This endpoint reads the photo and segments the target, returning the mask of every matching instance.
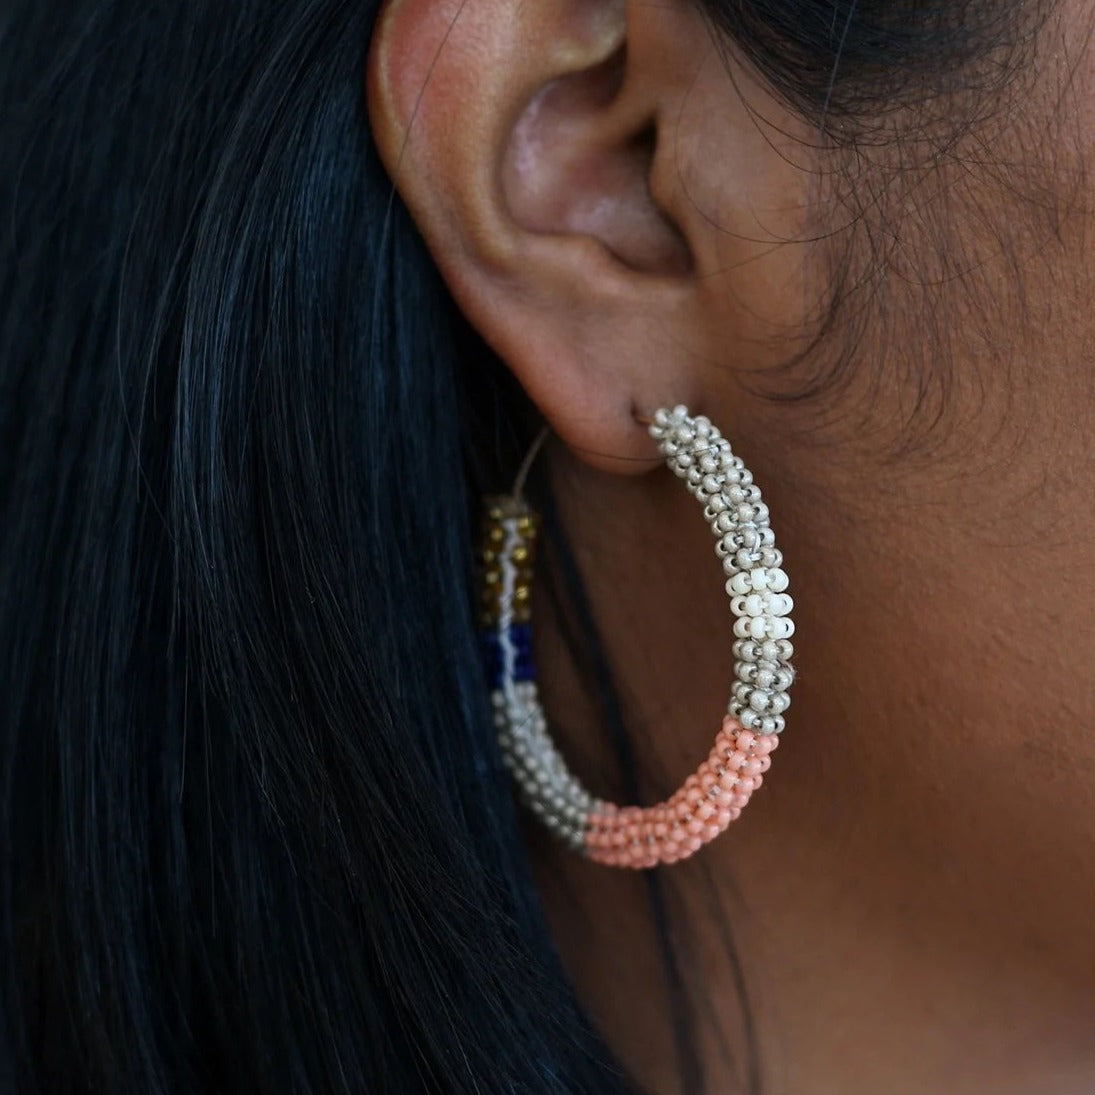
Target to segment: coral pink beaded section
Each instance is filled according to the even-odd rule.
[[[588,858],[605,865],[643,869],[684,860],[723,832],[731,822],[737,819],[770,766],[770,754],[777,748],[779,739],[775,734],[758,735],[745,728],[731,716],[726,717],[709,756],[668,801],[650,808],[619,807],[601,803],[590,813],[584,838]]]

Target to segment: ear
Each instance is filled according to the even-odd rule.
[[[746,106],[705,21],[692,2],[641,3],[614,0],[388,0],[374,35],[368,71],[368,109],[380,154],[463,312],[513,371],[558,435],[589,462],[618,471],[648,469],[654,450],[636,416],[683,401],[697,412],[725,399],[734,360],[755,369],[758,352],[785,323],[777,301],[797,291],[801,258],[773,261],[773,242],[790,234],[786,216],[802,180],[756,124],[755,105]],[[777,223],[760,223],[778,205]]]

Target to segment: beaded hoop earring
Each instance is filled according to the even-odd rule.
[[[725,586],[733,615],[735,674],[728,710],[708,758],[666,802],[650,807],[620,807],[593,797],[572,774],[552,740],[537,692],[532,656],[531,589],[538,519],[522,497],[523,481],[539,442],[526,460],[512,496],[488,498],[482,546],[484,649],[501,752],[517,783],[520,797],[551,831],[592,860],[610,866],[645,868],[682,861],[720,834],[738,816],[762,781],[783,729],[793,675],[790,663],[794,627],[789,615],[793,605],[766,507],[748,469],[707,417],[692,417],[684,406],[657,410],[648,428],[668,465],[702,504],[726,578]]]

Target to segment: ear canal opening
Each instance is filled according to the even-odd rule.
[[[652,167],[658,151],[660,140],[657,125],[652,121],[636,135],[632,142],[633,152],[643,165],[642,174],[646,190],[646,198],[655,215],[659,218],[665,235],[665,256],[660,265],[659,273],[682,277],[691,274],[695,266],[694,257],[688,242],[675,220],[670,216],[655,198],[650,182]],[[618,259],[628,265],[622,255],[616,255]]]
[[[581,75],[595,88],[599,84],[603,100],[603,106],[607,107],[617,99],[624,86],[627,70],[627,45],[624,41],[617,49],[602,62]]]

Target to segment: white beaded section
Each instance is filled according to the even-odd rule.
[[[691,416],[685,406],[658,410],[649,429],[668,465],[703,506],[705,517],[716,540],[716,552],[722,562],[734,623],[735,682],[728,710],[746,728],[760,734],[780,733],[785,727],[784,715],[791,701],[788,693],[794,677],[792,666],[794,624],[789,615],[794,607],[769,519],[768,510],[750,472],[715,426],[705,416]]]

